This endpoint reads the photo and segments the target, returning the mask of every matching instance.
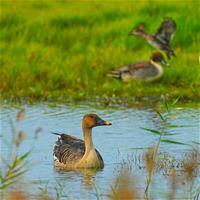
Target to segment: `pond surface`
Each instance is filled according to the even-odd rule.
[[[133,108],[97,108],[86,106],[73,106],[61,105],[54,107],[50,107],[46,104],[38,104],[36,105],[30,105],[26,106],[26,118],[18,123],[15,122],[16,116],[19,110],[14,107],[3,106],[1,110],[1,152],[4,156],[9,153],[9,148],[2,138],[8,141],[11,139],[12,132],[10,120],[14,121],[17,130],[23,130],[26,134],[26,138],[21,145],[19,151],[24,152],[33,149],[29,159],[34,164],[24,176],[25,183],[34,183],[32,184],[26,184],[25,188],[29,190],[33,195],[39,191],[39,186],[43,187],[48,181],[48,188],[49,192],[53,197],[55,194],[54,187],[60,183],[64,186],[64,190],[62,194],[62,200],[67,198],[72,199],[97,199],[97,195],[102,199],[106,199],[114,179],[120,166],[120,163],[128,161],[133,163],[133,172],[137,179],[139,184],[136,186],[143,192],[145,187],[146,172],[141,166],[140,156],[145,149],[157,143],[159,136],[151,133],[141,128],[149,128],[159,130],[162,125],[160,118],[153,108],[145,108],[141,109]],[[71,172],[57,171],[53,168],[53,159],[52,152],[57,136],[51,134],[51,132],[67,133],[77,137],[82,138],[82,130],[81,126],[82,116],[86,113],[96,113],[103,119],[108,120],[112,122],[112,126],[106,127],[97,127],[93,129],[93,143],[103,157],[105,165],[104,169],[100,171]],[[194,141],[198,142],[200,138],[199,128],[199,109],[183,108],[178,107],[172,110],[168,120],[171,125],[187,125],[179,128],[170,128],[166,131],[176,134],[166,137],[166,138],[193,145]],[[151,192],[155,199],[161,199],[161,197],[166,195],[167,189],[166,175],[162,173],[158,173],[156,179],[152,181],[155,189]],[[192,147],[188,145],[178,145],[165,143],[161,143],[160,147],[160,151],[165,152],[177,158],[181,158],[186,151]],[[38,138],[34,140],[36,128],[41,131],[38,134]],[[180,199],[182,194],[180,193]]]

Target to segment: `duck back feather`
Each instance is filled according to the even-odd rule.
[[[54,133],[52,134],[59,135],[58,139],[55,144],[53,152],[54,160],[54,162],[57,162],[65,165],[72,166],[80,160],[81,160],[85,153],[85,145],[84,141],[73,136],[68,135],[66,134],[62,134]],[[103,160],[99,152],[95,149],[96,152],[99,159],[102,164],[103,162]]]

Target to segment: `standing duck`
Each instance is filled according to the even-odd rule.
[[[168,64],[164,59],[163,55],[161,53],[157,52],[153,54],[152,55],[149,62],[140,62],[117,68],[111,71],[108,75],[108,76],[121,79],[123,82],[127,82],[131,80],[141,80],[149,82],[153,82],[153,81],[157,80],[162,77],[163,73],[163,69],[161,65],[158,63],[164,63],[162,64],[168,65]]]
[[[146,33],[145,30],[145,26],[143,23],[141,24],[136,28],[132,30],[129,34],[130,35],[137,35],[143,38],[152,46],[157,49],[165,52],[169,60],[171,56],[175,56],[175,54],[173,50],[170,46],[169,44],[171,39],[173,35],[176,30],[176,23],[171,19],[167,18],[165,19],[164,19],[157,31],[154,35]]]
[[[92,128],[97,127],[95,126],[111,125],[111,122],[105,121],[95,114],[85,114],[82,121],[82,126],[84,138],[84,141],[73,136],[72,136],[65,134],[63,134],[53,133],[60,136],[59,137],[55,144],[53,152],[54,158],[54,166],[61,169],[70,169],[91,168],[100,168],[100,169],[104,167],[104,163],[102,158],[100,154],[94,147],[92,140]]]

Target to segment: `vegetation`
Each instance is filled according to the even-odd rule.
[[[142,199],[148,200],[149,199],[154,199],[154,197],[149,194],[149,189],[151,184],[154,191],[156,190],[155,186],[153,183],[153,179],[155,179],[156,174],[162,167],[164,171],[166,168],[168,172],[167,174],[168,184],[167,182],[168,190],[166,193],[164,199],[172,200],[177,198],[192,199],[198,200],[200,194],[200,190],[198,187],[198,174],[200,169],[198,159],[200,155],[198,146],[196,148],[192,148],[183,159],[178,161],[181,167],[172,162],[167,164],[168,158],[162,159],[162,154],[164,153],[159,152],[162,142],[167,143],[173,145],[190,145],[185,143],[174,140],[164,139],[168,136],[174,137],[175,133],[170,133],[169,128],[171,127],[176,128],[185,127],[182,125],[171,125],[169,120],[171,113],[171,106],[165,100],[165,107],[167,112],[164,114],[157,112],[160,118],[161,122],[161,128],[153,129],[143,128],[150,133],[158,135],[158,140],[154,146],[149,148],[143,155],[143,161],[145,165],[146,176],[146,185],[144,191],[140,191],[138,188],[139,182],[136,176],[133,176],[131,164],[126,162],[122,164],[118,174],[117,173],[113,183],[114,187],[112,185],[110,194],[111,198],[115,200],[125,199],[127,200]],[[176,196],[179,189],[183,192],[184,196]],[[199,143],[195,144],[199,145]]]
[[[0,197],[2,200],[6,199],[13,200],[27,200],[30,195],[27,191],[25,193],[26,187],[21,188],[18,184],[22,178],[25,173],[29,171],[33,164],[29,159],[32,150],[30,150],[24,153],[20,152],[20,146],[25,138],[27,134],[23,131],[18,131],[16,127],[20,121],[24,120],[26,111],[23,107],[18,113],[16,119],[16,126],[14,121],[10,120],[10,124],[12,129],[12,138],[10,142],[5,139],[5,135],[0,135],[3,139],[1,140],[8,145],[9,150],[8,154],[4,155],[0,153],[1,164],[0,173]],[[40,193],[36,194],[36,199],[43,199],[41,200],[54,199],[49,197],[48,182],[43,183],[45,184],[39,183],[38,188]],[[57,200],[61,199],[61,196],[63,192],[64,186],[57,182],[54,188],[55,192],[55,199]],[[40,130],[36,128],[35,133],[34,140],[38,139],[38,134]]]
[[[181,174],[179,173],[181,169],[171,169],[169,175],[166,177],[167,181],[168,191],[165,192],[165,196],[162,197],[162,199],[167,199],[172,200],[180,198],[187,199],[191,199],[198,200],[200,195],[199,185],[197,181],[197,176],[198,176],[197,172],[199,169],[199,165],[197,160],[199,156],[199,151],[193,149],[188,155],[188,157],[181,161],[183,164],[183,170]],[[145,192],[138,188],[140,183],[140,182],[135,175],[134,177],[129,165],[123,165],[118,174],[115,174],[115,178],[113,182],[113,187],[112,187],[109,195],[110,199],[117,200],[124,199],[128,200],[145,199],[145,200],[154,199],[154,196],[148,194],[149,185],[152,181],[153,176],[152,172],[156,169],[157,166],[155,160],[151,158],[153,158],[153,150],[151,147],[146,153],[144,159],[146,165],[147,181],[148,179]],[[156,194],[156,186],[152,184],[152,189]],[[177,194],[181,189],[181,193]],[[160,196],[156,198],[161,198]]]
[[[23,99],[34,100],[43,100],[54,99],[64,101],[73,101],[90,99],[98,97],[103,98],[124,99],[132,101],[132,97],[159,97],[163,94],[167,94],[170,100],[179,96],[183,99],[198,100],[200,96],[198,88],[200,85],[200,70],[198,60],[199,52],[198,45],[200,41],[200,36],[198,33],[199,18],[198,5],[198,1],[181,1],[177,0],[171,1],[153,1],[149,0],[137,1],[117,1],[113,2],[109,1],[77,1],[63,0],[59,1],[47,0],[40,1],[36,0],[25,1],[17,0],[0,0],[1,11],[0,18],[0,42],[1,54],[0,63],[1,65],[0,70],[1,86],[0,84],[1,99],[18,100]],[[165,16],[172,17],[176,22],[178,28],[171,45],[175,51],[177,57],[169,61],[171,66],[165,69],[164,77],[160,81],[153,83],[145,83],[137,81],[125,84],[118,80],[106,77],[106,73],[115,67],[143,60],[148,60],[151,53],[156,51],[140,38],[132,36],[128,36],[129,31],[140,22],[146,22],[149,31],[153,33],[157,28],[162,20]]]
[[[1,161],[0,180],[0,191],[4,191],[0,193],[1,200],[2,199],[4,199],[5,194],[10,187],[15,183],[16,183],[19,178],[20,177],[28,171],[30,162],[29,164],[28,158],[30,153],[30,151],[25,152],[20,154],[18,150],[19,150],[19,147],[25,138],[26,137],[26,133],[22,131],[18,131],[12,120],[10,120],[10,122],[12,133],[12,137],[11,141],[7,141],[5,137],[6,136],[1,135],[2,138],[1,138],[4,143],[8,145],[9,151],[10,149],[9,154],[3,155],[1,152],[0,157]],[[17,123],[25,118],[25,110],[23,107],[18,113],[16,120]]]

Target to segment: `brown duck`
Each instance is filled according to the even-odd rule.
[[[84,141],[73,136],[67,135],[68,134],[64,134],[52,133],[58,135],[59,135],[59,137],[55,144],[53,152],[54,158],[54,166],[61,169],[70,169],[91,168],[102,168],[104,167],[104,163],[102,158],[100,154],[96,148],[94,147],[92,139],[92,128],[96,127],[97,126],[111,125],[111,122],[105,121],[95,114],[85,114],[82,121],[82,126],[84,138]]]

